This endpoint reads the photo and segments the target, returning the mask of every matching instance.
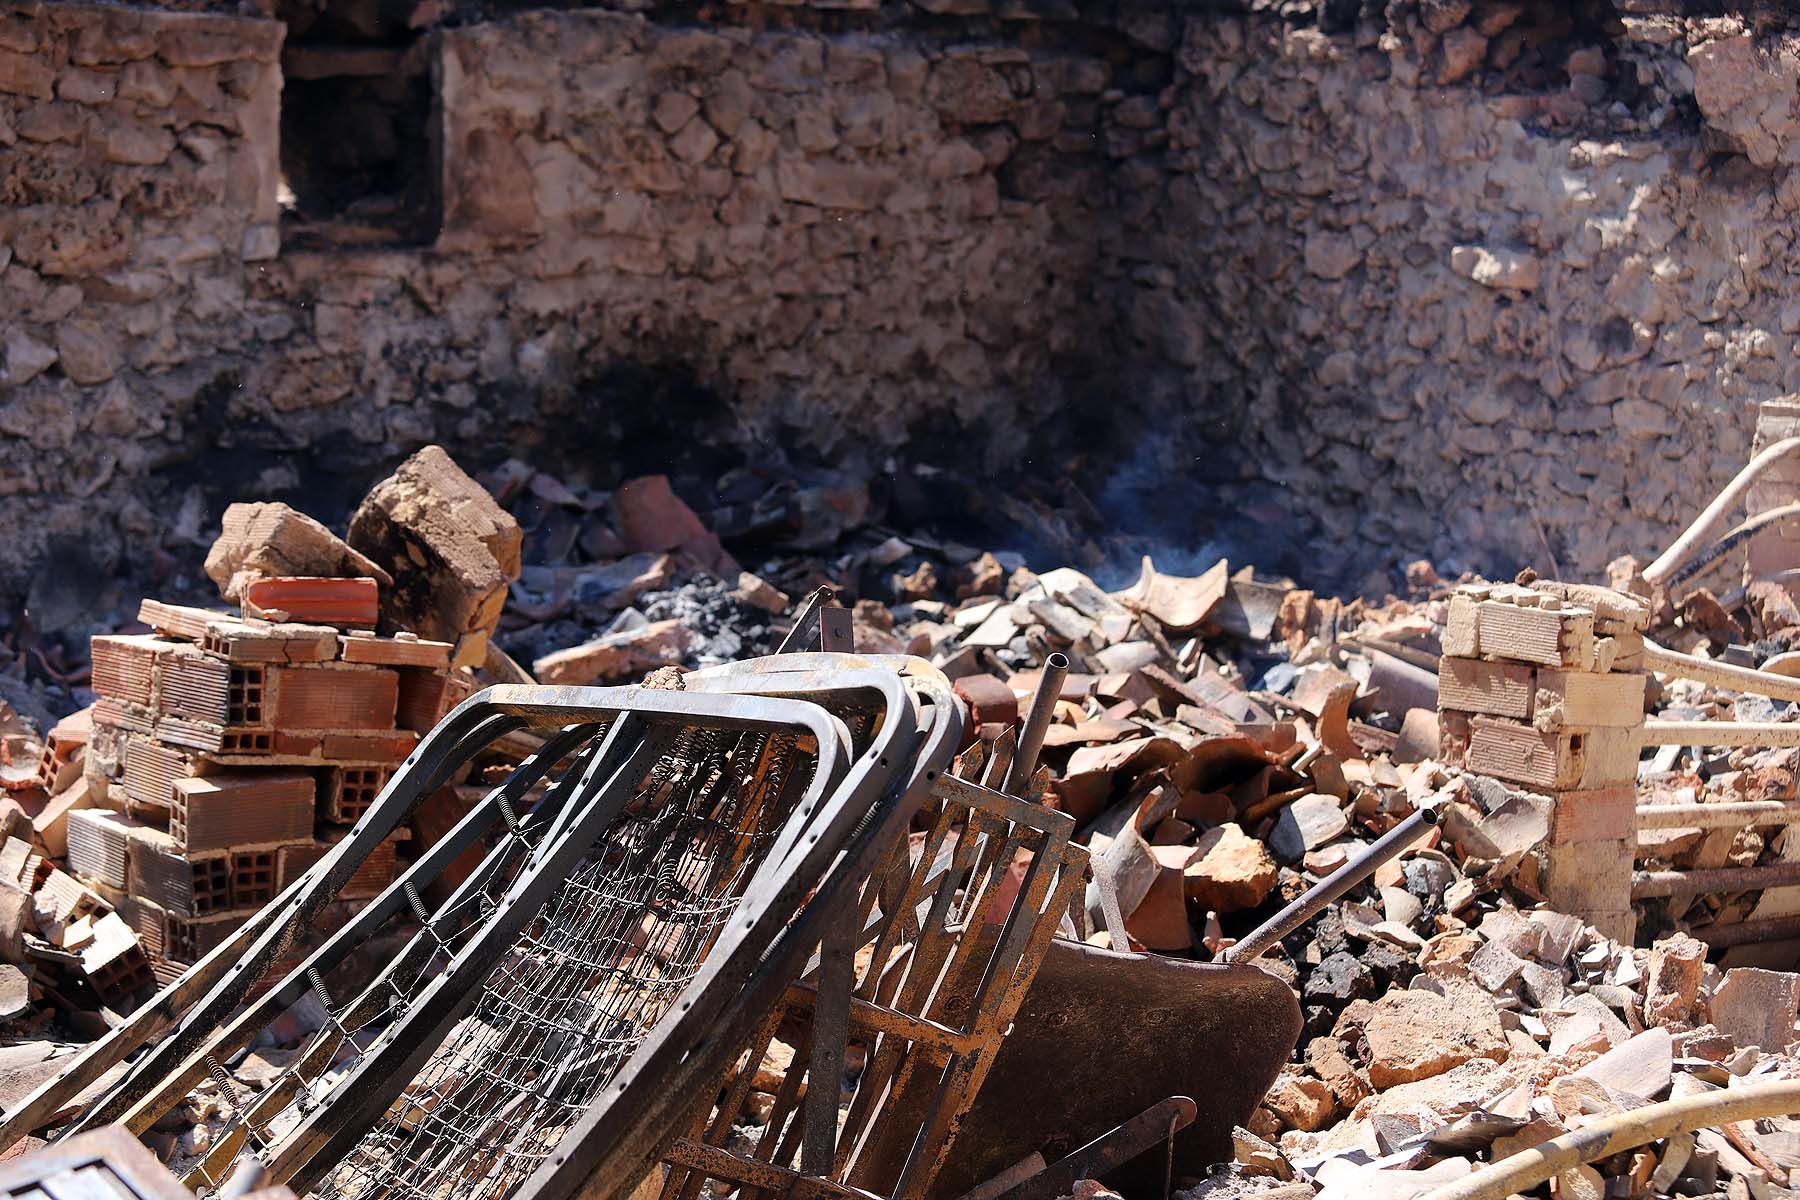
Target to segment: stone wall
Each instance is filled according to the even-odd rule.
[[[442,231],[433,249],[386,262],[379,278],[340,275],[340,254],[278,265],[268,291],[313,311],[305,371],[270,368],[279,408],[320,410],[355,392],[398,404],[437,400],[468,411],[491,389],[567,390],[593,365],[624,359],[673,360],[736,403],[744,428],[802,427],[822,447],[868,435],[891,443],[913,420],[948,409],[972,420],[1008,413],[1045,414],[1055,399],[1052,363],[1079,355],[1095,272],[1104,177],[1081,152],[1059,153],[1066,96],[1094,98],[1110,83],[1104,62],[1000,47],[921,46],[899,37],[666,28],[627,14],[543,13],[443,33],[440,56],[444,171]],[[1053,174],[1051,191],[1020,197],[1021,171]]]
[[[1356,580],[1352,555],[1383,568],[1416,549],[1445,566],[1499,571],[1521,563],[1592,579],[1615,554],[1656,552],[1746,460],[1756,401],[1800,388],[1794,216],[1793,56],[1758,51],[1733,22],[1630,17],[1607,40],[1568,38],[1552,63],[1562,78],[1523,95],[1496,88],[1507,33],[1474,27],[1522,6],[1476,6],[1466,22],[1434,30],[1397,5],[1385,26],[1336,35],[1239,18],[1189,20],[1179,55],[1180,83],[1169,110],[1167,171],[1158,180],[1163,235],[1121,249],[1157,268],[1134,302],[1141,360],[1167,359],[1157,383],[1172,411],[1220,413],[1243,435],[1241,461],[1294,495],[1293,512],[1319,532],[1317,567]]]
[[[146,244],[182,260],[155,295],[59,285],[69,268],[20,257],[12,271],[64,301],[9,321],[5,423],[33,447],[11,464],[0,502],[0,577],[17,588],[53,539],[80,529],[104,569],[132,539],[167,534],[170,512],[217,505],[192,489],[228,478],[250,488],[292,482],[293,455],[370,467],[426,440],[489,450],[557,440],[592,378],[618,363],[676,370],[730,401],[730,416],[695,436],[739,442],[784,431],[813,448],[894,447],[920,422],[987,424],[986,449],[1004,458],[1069,395],[1068,382],[1110,365],[1097,257],[1108,186],[1093,134],[1102,107],[1124,100],[1109,62],[1082,52],[868,30],[765,32],[658,24],[640,15],[588,11],[532,14],[437,33],[430,38],[442,150],[442,230],[430,245],[286,249],[271,258],[263,189],[251,209],[210,208],[187,191],[159,192],[165,212],[123,214],[116,251],[81,273],[151,270]],[[22,62],[44,76],[46,94],[9,97],[15,112],[63,111],[50,30],[100,10],[58,6],[15,13]],[[54,357],[56,327],[110,330],[104,371]],[[233,129],[264,118],[262,93],[212,93],[217,122]],[[94,398],[125,395],[123,416],[98,423],[85,416]],[[244,50],[272,47],[279,24],[249,22]],[[135,452],[118,467],[78,465],[124,447]],[[212,19],[167,13],[145,21],[173,27]],[[124,519],[97,526],[92,514],[108,507]]]
[[[278,22],[13,1],[0,18],[0,382],[0,591],[22,591],[47,550],[77,538],[104,570],[133,542],[199,537],[224,493],[293,484],[296,460],[354,475],[434,438],[462,451],[543,448],[602,404],[594,381],[621,363],[681,372],[723,399],[729,414],[695,435],[744,445],[771,438],[871,461],[923,429],[959,431],[953,451],[996,468],[1106,426],[1131,472],[1154,480],[1201,476],[1304,551],[1294,565],[1325,584],[1373,586],[1409,556],[1497,572],[1521,563],[1592,577],[1615,552],[1655,550],[1744,459],[1755,401],[1797,388],[1800,305],[1789,298],[1797,62],[1780,31],[1751,31],[1732,18],[1585,17],[1563,5],[1393,2],[1344,25],[1122,5],[908,4],[712,25],[600,10],[528,13],[429,33],[442,224],[429,244],[322,247],[275,233]]]
[[[278,251],[276,144],[280,27],[271,22],[198,14],[29,4],[0,7],[0,434],[0,526],[6,529],[0,564],[9,583],[37,562],[49,540],[102,526],[101,543],[118,544],[104,518],[137,503],[164,447],[160,441],[190,363],[255,336],[241,317],[247,270]],[[146,512],[139,533],[156,528]]]

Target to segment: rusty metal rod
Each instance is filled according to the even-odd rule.
[[[1632,879],[1631,896],[1633,900],[1694,895],[1711,892],[1736,893],[1774,887],[1800,884],[1800,861],[1759,866],[1673,871],[1635,872]]]
[[[1800,747],[1800,723],[1778,722],[1695,721],[1651,720],[1644,723],[1641,745]]]
[[[1424,1194],[1420,1200],[1499,1200],[1530,1191],[1569,1167],[1598,1160],[1684,1132],[1800,1112],[1800,1080],[1785,1080],[1690,1095],[1607,1116],[1597,1116],[1578,1129],[1477,1169],[1467,1175]]]
[[[1019,1183],[1003,1194],[1001,1200],[1053,1200],[1076,1192],[1076,1184],[1087,1179],[1100,1180],[1114,1169],[1153,1147],[1168,1141],[1179,1131],[1192,1123],[1197,1113],[1196,1101],[1186,1096],[1172,1096],[1151,1106],[1135,1116],[1073,1151],[1038,1174]]]
[[[1781,459],[1800,451],[1800,438],[1786,438],[1774,443],[1755,456],[1714,499],[1670,547],[1644,570],[1644,579],[1653,586],[1663,583],[1690,558],[1702,542],[1717,528],[1754,481]]]
[[[1734,691],[1759,694],[1786,701],[1800,701],[1800,680],[1766,671],[1736,666],[1669,650],[1647,640],[1644,646],[1644,664],[1647,669],[1658,673],[1691,680]]]
[[[1441,821],[1444,812],[1438,805],[1428,805],[1420,808],[1337,870],[1316,884],[1251,933],[1221,954],[1221,962],[1244,962],[1258,957],[1329,904],[1340,898],[1383,864],[1399,856],[1423,833]]]
[[[1056,651],[1046,657],[1039,682],[1021,729],[1018,744],[1004,780],[1001,790],[1013,796],[1021,796],[1036,770],[1041,749],[1070,667],[1070,661],[1066,655]]]
[[[1690,935],[1716,949],[1725,949],[1743,945],[1756,944],[1800,938],[1800,914],[1688,930]]]
[[[1800,823],[1800,800],[1780,800],[1719,803],[1666,804],[1641,806],[1636,809],[1636,828],[1642,830],[1681,828],[1725,828],[1737,826],[1750,827],[1767,824]]]

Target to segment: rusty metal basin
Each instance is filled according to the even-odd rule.
[[[1302,1024],[1298,1001],[1287,984],[1251,965],[1202,963],[1153,955],[1120,953],[1055,938],[932,1189],[934,1197],[954,1198],[1038,1150],[1052,1162],[1172,1094],[1192,1096],[1199,1107],[1195,1121],[1174,1138],[1173,1178],[1202,1175],[1209,1165],[1232,1158],[1230,1129],[1246,1122],[1292,1052]],[[1154,1150],[1119,1168],[1109,1179],[1130,1194],[1160,1194],[1168,1159]],[[876,1153],[905,1154],[903,1131],[918,1128],[900,1105],[887,1123],[897,1136]],[[945,998],[945,1015],[954,1018],[967,996]]]

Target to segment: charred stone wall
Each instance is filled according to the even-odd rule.
[[[131,542],[198,536],[211,517],[205,485],[268,489],[292,482],[296,456],[354,473],[431,440],[532,452],[604,406],[593,381],[620,363],[683,372],[728,405],[697,437],[749,443],[778,434],[837,453],[897,446],[921,428],[956,431],[969,459],[998,466],[1103,411],[1138,473],[1199,475],[1301,540],[1314,576],[1357,586],[1414,553],[1494,571],[1525,561],[1590,576],[1616,551],[1655,548],[1744,458],[1755,400],[1795,389],[1800,310],[1786,294],[1793,261],[1794,60],[1779,29],[1545,4],[1327,5],[1292,20],[1140,6],[982,0],[709,12],[540,11],[437,29],[387,55],[429,86],[430,220],[397,226],[278,224],[279,21],[14,1],[0,16],[0,424],[0,588],[21,590],[56,539],[79,536],[103,569]]]
[[[107,518],[135,512],[138,534],[157,528],[144,504],[168,429],[206,375],[194,365],[255,341],[259,330],[243,311],[249,275],[278,250],[275,162],[280,27],[262,20],[144,10],[33,5],[0,9],[0,436],[0,569],[10,583],[37,562],[49,540],[102,527],[100,542],[118,544]]]
[[[0,245],[15,247],[4,284],[31,303],[6,306],[5,429],[24,441],[0,485],[0,572],[16,587],[57,536],[81,532],[103,568],[131,540],[167,536],[171,515],[214,504],[193,489],[228,478],[252,488],[291,482],[294,453],[356,469],[434,439],[460,449],[554,442],[582,419],[590,379],[618,363],[678,370],[729,401],[729,411],[692,436],[740,443],[783,431],[822,449],[893,447],[921,422],[981,429],[991,456],[1015,452],[1088,375],[1116,361],[1098,252],[1109,183],[1096,133],[1104,110],[1128,100],[1116,63],[1168,53],[1101,29],[1086,52],[939,27],[923,32],[841,18],[834,29],[713,28],[589,10],[534,13],[434,32],[424,44],[435,94],[439,224],[430,240],[412,245],[344,221],[366,244],[332,244],[314,224],[290,222],[275,253],[272,80],[192,96],[174,89],[154,168],[181,181],[217,166],[230,195],[162,188],[151,206],[129,207],[115,171],[77,194],[42,194],[26,212],[0,215]],[[103,9],[57,6],[12,10],[13,66],[43,78],[22,88],[0,77],[8,119],[21,129],[3,154],[15,175],[42,170],[44,150],[25,129],[67,112],[92,128],[145,124],[145,96],[104,94],[82,109],[66,98],[64,42]],[[51,240],[86,203],[112,249],[75,260],[24,249],[34,220]],[[179,141],[188,123],[262,138],[255,172],[236,173],[203,141]],[[276,22],[241,21],[243,57],[266,67],[282,28]],[[218,18],[172,13],[143,16],[158,28],[212,30]],[[138,51],[98,35],[100,58],[133,75]],[[97,154],[93,136],[71,126],[62,154],[79,163]],[[71,329],[107,344],[97,355]]]
[[[1144,359],[1167,359],[1157,387],[1170,411],[1213,413],[1244,438],[1236,460],[1291,493],[1297,519],[1316,530],[1317,566],[1330,573],[1358,557],[1378,568],[1413,546],[1440,564],[1499,571],[1519,562],[1591,579],[1617,553],[1655,553],[1746,460],[1756,401],[1800,389],[1800,309],[1794,300],[1794,60],[1778,34],[1753,39],[1736,20],[1630,16],[1583,27],[1569,6],[1407,5],[1335,34],[1238,17],[1187,21],[1172,105],[1162,235],[1126,249],[1157,269],[1138,293],[1133,324]]]

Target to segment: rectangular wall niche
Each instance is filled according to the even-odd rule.
[[[284,50],[280,133],[284,246],[419,244],[435,239],[440,222],[439,175],[432,132],[436,100],[428,51],[435,38],[427,34],[401,46],[292,41]]]

